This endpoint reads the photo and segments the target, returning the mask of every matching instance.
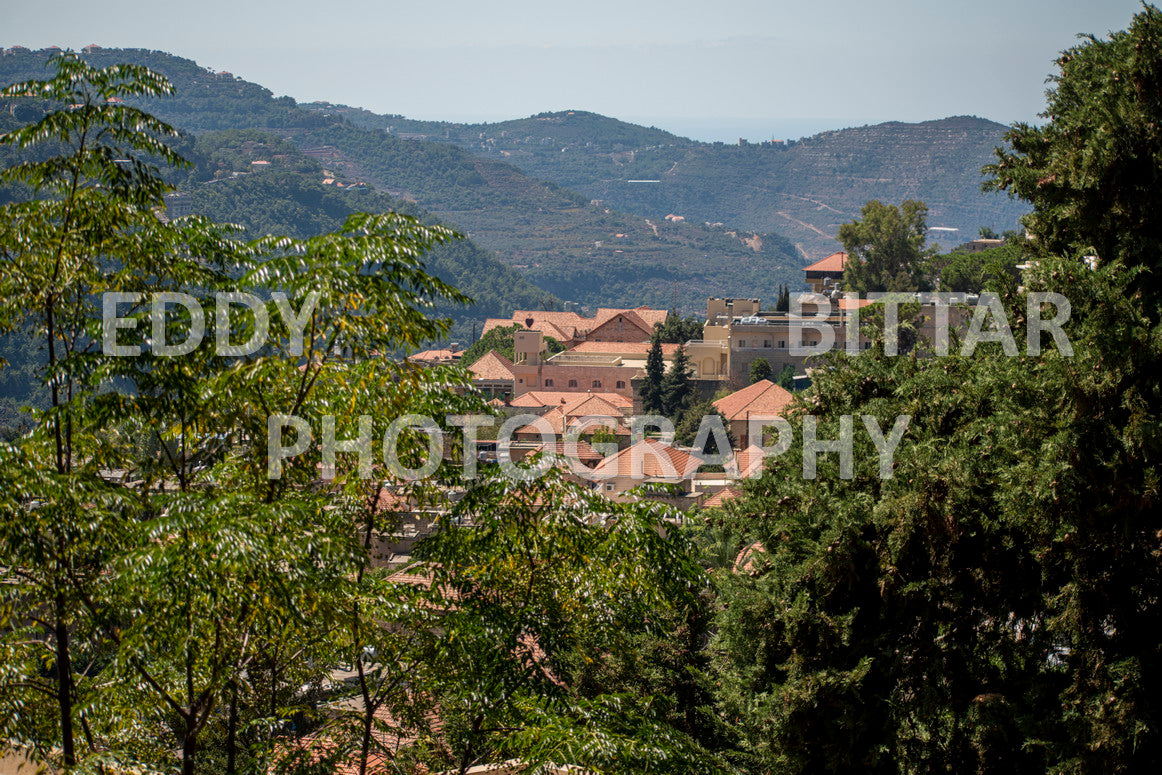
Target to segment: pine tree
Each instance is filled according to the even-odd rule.
[[[665,406],[663,399],[663,386],[665,374],[665,367],[660,333],[656,328],[647,358],[645,370],[646,372],[640,392],[643,411],[648,414],[663,414]]]
[[[676,417],[687,408],[691,400],[693,389],[690,379],[690,364],[684,348],[679,346],[673,362],[663,381],[661,394],[663,413],[667,416],[672,418]]]

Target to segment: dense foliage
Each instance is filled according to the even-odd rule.
[[[176,131],[120,98],[170,92],[167,80],[137,65],[97,68],[63,54],[51,79],[14,85],[6,96],[47,100],[60,106],[2,139],[20,148],[52,148],[3,172],[39,194],[0,208],[0,331],[30,332],[46,354],[36,371],[51,396],[29,433],[0,448],[0,748],[64,771],[299,772],[367,770],[383,760],[404,771],[456,771],[515,758],[535,768],[558,761],[606,772],[719,771],[718,760],[652,708],[651,696],[572,687],[561,680],[583,654],[618,653],[691,605],[707,584],[680,535],[664,530],[668,514],[659,508],[614,505],[551,474],[533,483],[494,475],[459,483],[450,467],[463,456],[455,441],[431,478],[409,485],[400,465],[417,467],[426,452],[425,433],[404,429],[397,436],[398,463],[372,464],[369,426],[417,413],[439,418],[485,408],[461,370],[418,368],[383,355],[444,336],[448,320],[427,314],[439,303],[465,303],[465,296],[426,271],[425,256],[457,235],[400,213],[350,215],[331,233],[305,238],[261,236],[246,243],[205,217],[158,218],[166,185],[152,161],[184,164],[169,144]],[[390,575],[371,565],[375,543],[398,534],[406,504],[444,497],[437,485],[458,485],[462,496],[418,549],[409,573]],[[323,443],[281,463],[266,440],[272,423],[290,419],[298,434],[368,441],[337,456]],[[181,292],[211,310],[219,293],[256,293],[250,303],[199,321],[190,307],[152,314],[148,301],[156,292]],[[106,341],[103,311],[106,292],[123,293],[125,328]],[[189,340],[202,322],[209,337],[168,356],[159,346]],[[255,352],[222,353],[213,343],[236,345],[258,337]]]
[[[1162,581],[1159,496],[1162,341],[1157,312],[1162,301],[1151,245],[1153,222],[1144,209],[1159,186],[1140,184],[1126,171],[1152,157],[1133,139],[1153,137],[1157,92],[1141,87],[1162,64],[1157,9],[1147,8],[1109,41],[1091,39],[1063,56],[1045,127],[1017,127],[994,172],[1031,201],[1036,256],[1018,288],[1005,270],[994,278],[1011,322],[1025,320],[1029,291],[1056,291],[1070,300],[1072,356],[1044,342],[1038,355],[1006,356],[993,344],[971,356],[927,357],[923,343],[907,357],[884,357],[881,335],[869,356],[833,359],[813,373],[813,386],[797,409],[819,418],[819,438],[837,438],[843,416],[873,415],[883,427],[902,414],[911,419],[888,479],[881,478],[872,442],[856,428],[853,476],[841,477],[837,455],[823,455],[818,480],[804,479],[800,436],[730,512],[730,526],[757,549],[743,573],[719,575],[722,604],[714,646],[725,714],[740,721],[747,748],[778,772],[1151,772],[1161,767],[1162,721],[1158,704]],[[1094,269],[1078,256],[1097,248]],[[1082,115],[1103,116],[1082,131]],[[1013,329],[1024,354],[1023,325]],[[1141,218],[1109,223],[1135,211]]]

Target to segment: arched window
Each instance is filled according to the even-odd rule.
[[[626,387],[626,383],[622,380],[618,380],[617,382],[616,380],[616,389],[623,389]]]
[[[570,379],[568,382],[568,387],[570,387],[574,388],[578,386],[577,381],[576,379]]]
[[[592,383],[592,387],[594,388],[598,388],[602,387],[602,384],[600,380],[593,380]]]
[[[544,380],[544,384],[546,387],[550,387],[554,386],[554,381],[552,378],[548,378]]]

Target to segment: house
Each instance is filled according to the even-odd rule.
[[[515,311],[510,319],[490,318],[486,320],[482,335],[497,327],[517,326],[524,329],[537,330],[569,347],[584,341],[649,342],[655,324],[665,324],[669,314],[664,310],[655,310],[644,306],[631,309],[599,308],[594,316],[589,318],[572,311]]]
[[[604,459],[603,455],[597,451],[586,441],[580,439],[573,445],[565,441],[557,441],[547,444],[542,444],[533,449],[530,455],[540,454],[546,456],[564,459],[570,463],[575,463],[586,468],[592,469]]]
[[[408,357],[408,361],[414,363],[426,366],[445,365],[459,362],[462,355],[462,351],[452,348],[446,348],[442,349],[435,349],[418,352]]]
[[[636,487],[653,484],[672,485],[681,493],[689,493],[692,481],[703,461],[698,457],[682,449],[655,439],[644,439],[605,459],[593,469],[593,478],[600,492],[607,496],[615,498]]]
[[[1001,247],[1005,245],[1005,239],[997,239],[981,238],[968,241],[954,248],[953,252],[965,252],[974,253]]]
[[[636,356],[629,360],[620,352],[605,353],[568,350],[557,354],[546,360],[542,357],[545,350],[542,331],[537,330],[519,330],[514,333],[514,357],[512,371],[515,382],[513,395],[518,396],[528,391],[548,389],[575,392],[591,391],[600,392],[613,392],[630,399],[634,396],[632,381],[645,375],[645,361],[636,350],[627,354]]]
[[[837,252],[811,264],[804,268],[807,282],[813,292],[820,293],[841,287],[845,266],[848,256],[847,252]]]
[[[760,475],[763,469],[765,454],[763,450],[753,443],[748,446],[734,452],[731,460],[727,465],[727,472],[733,476],[740,479],[752,478]]]
[[[728,501],[736,499],[742,495],[742,490],[734,486],[728,486],[713,494],[701,503],[700,507],[704,509],[717,508],[723,508]]]
[[[620,410],[624,416],[632,412],[633,406],[633,400],[617,393],[592,391],[581,393],[570,391],[555,391],[533,390],[524,393],[508,402],[509,406],[516,408],[537,409],[547,409],[555,406],[567,404],[571,406],[579,402],[587,400],[591,397],[599,398]]]
[[[591,434],[603,427],[621,439],[628,439],[631,434],[624,421],[626,417],[620,408],[597,396],[588,395],[581,400],[550,407],[540,416],[539,420],[525,425],[514,431],[513,438],[518,441],[541,441],[546,431],[560,441],[572,434],[577,436]]]
[[[761,380],[749,386],[713,402],[715,409],[722,414],[726,421],[738,449],[745,450],[753,444],[761,444],[761,439],[750,440],[748,427],[751,419],[769,418],[775,416],[782,416],[793,400],[792,393],[769,380]]]
[[[493,349],[471,364],[468,369],[472,376],[473,384],[477,389],[489,396],[511,396],[514,391],[514,378],[512,370],[513,362]]]

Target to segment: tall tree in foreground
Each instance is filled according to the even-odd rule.
[[[1023,220],[1036,245],[1045,252],[1068,256],[1094,254],[1104,261],[1119,261],[1129,267],[1142,267],[1151,271],[1141,281],[1162,271],[1162,223],[1157,216],[1162,199],[1156,173],[1162,158],[1162,135],[1158,130],[1162,107],[1162,11],[1146,4],[1127,30],[1115,32],[1106,40],[1086,35],[1080,44],[1063,52],[1057,60],[1058,72],[1052,75],[1047,107],[1041,125],[1015,124],[1005,137],[1008,147],[996,149],[997,162],[985,170],[994,176],[987,185],[1034,203],[1035,210]]]
[[[994,172],[1031,199],[1046,248],[1022,281],[1027,290],[1063,293],[1073,308],[1066,328],[1073,356],[1044,339],[1031,354],[1009,357],[992,344],[970,356],[925,357],[923,342],[911,357],[883,357],[881,334],[869,355],[815,370],[807,405],[818,420],[817,438],[837,438],[845,416],[873,416],[883,429],[903,414],[911,418],[886,480],[869,438],[856,427],[852,473],[847,479],[833,453],[820,460],[819,481],[804,479],[801,437],[750,490],[736,523],[761,549],[744,572],[721,575],[724,606],[715,643],[727,712],[741,719],[751,748],[780,772],[1152,772],[1162,767],[1162,649],[1156,635],[1162,625],[1162,510],[1159,503],[1162,337],[1157,320],[1162,293],[1150,248],[1157,227],[1138,203],[1162,196],[1162,187],[1120,166],[1120,138],[1153,138],[1158,116],[1158,91],[1141,87],[1162,70],[1162,16],[1149,7],[1109,41],[1089,40],[1063,56],[1045,128],[1016,127],[1014,136],[1028,151],[1003,152]],[[1012,285],[1002,299],[1011,321],[1052,312]],[[1092,198],[1101,195],[1128,208],[1101,216]],[[1092,270],[1077,255],[1100,245],[1101,264]],[[1082,131],[1084,115],[1092,115],[1110,133]]]
[[[425,369],[383,358],[445,336],[449,322],[428,316],[437,302],[465,303],[465,296],[425,271],[426,252],[456,235],[396,213],[351,215],[339,232],[303,239],[264,237],[241,243],[229,229],[192,216],[168,224],[153,214],[165,185],[149,160],[179,161],[160,139],[173,130],[116,100],[120,94],[167,93],[166,81],[142,68],[93,68],[66,54],[52,79],[13,88],[57,102],[34,126],[8,136],[38,155],[6,175],[40,186],[45,197],[0,208],[0,325],[10,332],[30,323],[52,353],[44,375],[55,397],[30,434],[0,452],[0,741],[0,752],[17,749],[54,768],[76,771],[291,772],[295,757],[311,773],[333,766],[368,771],[389,751],[372,734],[385,728],[422,732],[391,766],[413,771],[518,757],[530,762],[580,762],[609,773],[714,769],[713,760],[651,710],[649,698],[581,695],[562,683],[555,660],[618,649],[620,633],[651,631],[648,613],[691,595],[701,579],[657,510],[622,509],[576,489],[489,479],[472,487],[431,545],[436,577],[431,591],[393,581],[371,566],[373,546],[396,532],[399,466],[374,461],[385,424],[407,415],[468,414],[484,406],[462,370]],[[278,465],[267,442],[273,420],[304,444],[298,455]],[[400,465],[418,467],[428,449],[424,432],[401,430]],[[102,293],[126,294],[107,343]],[[342,664],[355,666],[357,696],[346,692],[333,675]],[[339,724],[320,718],[320,704],[356,708]],[[425,720],[437,704],[448,713],[442,736]],[[177,305],[150,307],[155,292],[185,293]],[[442,448],[433,453],[439,483],[448,484]],[[308,440],[348,441],[342,456]],[[169,355],[158,350],[165,342],[189,344]],[[453,442],[446,453],[460,461],[464,452]]]
[[[19,704],[30,689],[55,698],[56,718],[48,746],[34,734],[30,742],[42,752],[58,747],[64,766],[77,764],[77,703],[88,703],[88,687],[76,677],[77,664],[99,656],[83,642],[91,629],[81,610],[81,598],[91,593],[126,515],[135,509],[90,470],[94,439],[81,419],[83,407],[97,387],[85,362],[92,350],[96,293],[137,286],[158,267],[157,259],[181,240],[175,233],[159,228],[150,208],[160,204],[164,185],[150,162],[181,162],[161,139],[177,135],[172,128],[121,102],[121,98],[170,94],[169,83],[144,68],[126,65],[94,70],[75,57],[62,57],[55,78],[9,86],[1,96],[71,107],[42,115],[35,123],[4,135],[0,140],[24,152],[23,160],[3,171],[0,183],[24,183],[43,198],[6,204],[0,217],[0,332],[34,331],[45,354],[43,378],[48,384],[49,406],[24,444],[5,461],[8,505],[0,532],[0,562],[13,577],[3,596],[10,607],[3,627],[12,634],[12,665],[26,658],[42,665],[53,683],[47,686],[42,675],[15,681],[8,696]],[[62,152],[47,159],[32,152],[49,142]],[[19,727],[25,719],[0,710]],[[96,746],[89,728],[84,729],[90,746]],[[73,635],[82,635],[80,648]]]

